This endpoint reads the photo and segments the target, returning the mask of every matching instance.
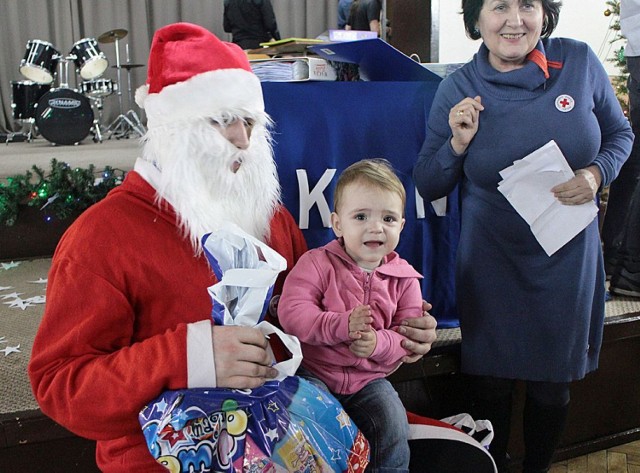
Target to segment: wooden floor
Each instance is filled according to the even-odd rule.
[[[630,443],[587,455],[571,459],[553,464],[548,473],[640,473],[640,440]]]

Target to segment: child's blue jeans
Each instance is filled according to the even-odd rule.
[[[341,403],[345,410],[370,443],[371,449],[371,459],[365,473],[409,473],[410,452],[408,442],[408,424],[406,411],[396,391],[387,379],[381,378],[371,382],[354,394],[344,395],[332,393]],[[304,368],[300,368],[298,374],[320,387],[330,392],[325,384]]]

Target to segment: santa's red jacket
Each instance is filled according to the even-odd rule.
[[[155,191],[137,172],[131,171],[122,185],[110,192],[107,197],[84,212],[63,236],[56,250],[49,275],[45,314],[34,342],[29,370],[33,391],[42,411],[77,435],[97,440],[97,465],[105,472],[142,471],[167,471],[149,455],[138,420],[138,411],[163,391],[187,388],[187,333],[189,324],[210,320],[211,301],[206,289],[216,282],[204,256],[196,258],[189,242],[180,236],[173,210],[165,205],[162,210],[154,203]],[[289,269],[307,248],[303,237],[293,218],[284,208],[279,208],[272,221],[269,245],[285,257]],[[284,273],[278,281],[274,293],[279,293]]]

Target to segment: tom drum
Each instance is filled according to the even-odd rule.
[[[108,67],[108,61],[106,57],[99,48],[97,41],[93,38],[86,38],[74,43],[70,53],[74,58],[76,69],[80,75],[84,80],[90,80],[101,76]]]
[[[49,84],[53,82],[60,56],[60,54],[51,43],[37,39],[35,40],[29,40],[27,43],[25,56],[22,60],[19,69],[20,73],[28,79],[36,83]]]
[[[60,88],[52,90],[44,94],[37,103],[35,121],[41,135],[49,141],[56,144],[67,145],[79,143],[89,134],[94,120],[94,113],[87,98],[71,89]]]

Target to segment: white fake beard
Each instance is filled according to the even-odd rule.
[[[162,171],[157,199],[164,198],[174,207],[179,219],[179,224],[184,237],[189,238],[197,256],[202,252],[201,238],[207,233],[217,230],[225,220],[233,222],[248,233],[263,241],[268,238],[270,221],[280,200],[280,187],[270,141],[270,133],[264,125],[255,125],[251,133],[249,149],[240,151],[226,139],[206,120],[199,119],[194,122],[150,131],[145,137],[144,158],[153,163]],[[236,162],[242,163],[236,173],[231,170]]]

